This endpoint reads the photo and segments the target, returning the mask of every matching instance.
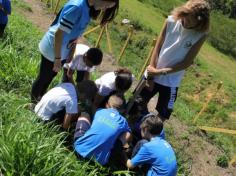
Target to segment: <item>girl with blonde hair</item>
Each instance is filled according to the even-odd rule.
[[[174,9],[171,14],[166,20],[163,27],[161,32],[157,40],[151,59],[150,64],[147,68],[147,75],[148,83],[144,89],[140,93],[144,100],[148,103],[151,98],[159,91],[159,96],[156,108],[163,120],[169,119],[172,112],[175,100],[176,100],[178,88],[182,79],[184,75],[185,70],[192,64],[195,57],[206,39],[207,33],[208,35],[210,16],[209,12],[210,10],[209,5],[206,1],[202,0],[189,0],[183,5]]]

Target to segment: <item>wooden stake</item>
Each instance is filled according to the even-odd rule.
[[[133,34],[133,27],[134,26],[130,25],[129,32],[129,36],[128,36],[126,41],[122,49],[121,50],[121,51],[118,58],[117,63],[119,63],[120,62],[125,50],[127,46],[129,41]]]
[[[153,51],[155,47],[156,41],[156,39],[153,39],[151,46],[151,48],[149,52],[148,57],[147,57],[145,62],[138,77],[138,79],[142,79],[141,78],[147,66],[150,61],[150,59],[152,55]]]
[[[99,36],[95,45],[95,47],[99,47],[101,39],[105,29],[105,27],[104,25],[101,29]]]
[[[57,14],[57,10],[60,2],[60,0],[57,0],[56,6],[54,10],[54,14]]]
[[[198,126],[198,128],[200,128],[202,130],[214,132],[224,133],[234,135],[236,135],[236,131],[235,130],[231,130],[222,128],[209,127],[205,126]]]
[[[195,117],[193,121],[193,123],[196,123],[197,120],[200,116],[207,108],[209,104],[213,97],[214,98],[215,97],[217,93],[220,89],[221,88],[223,83],[221,82],[220,82],[217,87],[217,89],[214,94],[213,94],[210,96],[209,97],[205,103],[200,111]]]
[[[108,24],[106,24],[105,28],[106,32],[107,42],[109,53],[112,54],[112,50],[111,41],[108,29]]]
[[[229,163],[229,165],[230,165],[235,167],[236,165],[236,154]]]
[[[99,27],[100,29],[100,25],[97,26],[89,30],[84,33],[83,32],[83,36],[85,36],[94,31],[98,29]]]

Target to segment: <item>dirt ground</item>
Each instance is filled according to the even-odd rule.
[[[200,133],[192,132],[190,128],[182,122],[180,122],[176,117],[172,117],[166,124],[167,127],[172,129],[175,138],[178,144],[178,149],[185,154],[184,155],[188,157],[190,161],[189,168],[190,175],[197,176],[232,176],[236,175],[236,168],[230,167],[225,169],[220,167],[216,165],[217,156],[223,152],[215,146],[210,143],[204,135],[204,133],[198,132]],[[55,16],[48,12],[46,8],[45,4],[38,0],[24,0],[31,8],[33,12],[16,9],[19,11],[30,21],[35,25],[42,31],[46,32],[48,28],[53,20]],[[100,74],[103,74],[107,72],[115,70],[118,66],[114,64],[114,58],[107,54],[106,53],[104,59],[101,65],[97,69]],[[149,104],[149,109],[152,110],[155,108],[155,104],[157,100],[157,97],[154,97]],[[81,40],[86,43],[86,38]]]

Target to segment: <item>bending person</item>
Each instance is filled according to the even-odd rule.
[[[119,0],[69,0],[60,11],[48,30],[42,39],[39,44],[39,48],[41,55],[41,61],[39,73],[37,77],[32,86],[31,95],[31,102],[35,103],[40,100],[43,95],[46,91],[51,82],[60,70],[62,65],[66,62],[66,59],[71,55],[71,50],[75,50],[75,44],[77,40],[82,34],[89,23],[91,18],[95,19],[99,16],[101,19],[100,24],[103,25],[113,20],[117,13],[119,6]]]

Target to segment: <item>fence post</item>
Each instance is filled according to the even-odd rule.
[[[236,155],[234,156],[233,157],[229,163],[229,165],[234,166],[235,168],[236,164]]]
[[[85,36],[92,32],[96,30],[101,26],[99,25],[97,25],[97,26],[83,33],[83,36]]]
[[[108,29],[108,24],[106,24],[105,27],[106,34],[107,40],[108,49],[110,54],[112,54],[112,49],[110,37]]]
[[[99,47],[100,42],[105,29],[105,26],[102,26],[99,36],[95,45],[95,47]]]
[[[138,74],[138,79],[142,79],[141,78],[147,66],[150,61],[150,59],[152,55],[153,51],[155,47],[156,41],[156,39],[153,39],[151,46],[151,48],[149,52],[148,57],[147,57],[145,62],[143,66],[139,75]]]
[[[56,6],[54,10],[54,14],[57,14],[57,10],[60,2],[60,0],[57,0]]]
[[[129,36],[128,36],[126,41],[120,53],[118,58],[117,63],[119,63],[122,57],[127,46],[130,39],[133,34],[133,27],[134,26],[130,25],[129,30]]]
[[[214,94],[211,95],[205,103],[200,111],[195,117],[193,121],[194,125],[195,124],[197,120],[200,116],[206,109],[209,104],[209,103],[212,99],[213,98],[214,98],[219,90],[222,86],[223,82],[222,84],[222,81],[218,84],[217,89]]]

